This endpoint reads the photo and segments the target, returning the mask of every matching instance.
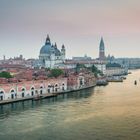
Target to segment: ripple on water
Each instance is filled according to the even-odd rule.
[[[129,75],[126,81],[122,83],[112,83],[105,87],[98,87],[88,90],[62,95],[57,97],[58,98],[47,99],[40,101],[28,101],[17,103],[1,106],[0,111],[0,140],[20,140],[33,140],[43,139],[52,140],[75,140],[73,139],[80,140],[119,140],[139,140],[140,136],[140,114],[139,110],[140,102],[140,95],[139,93],[140,89],[140,85],[136,86],[133,85],[134,80],[140,75],[140,70],[134,71],[132,75]]]

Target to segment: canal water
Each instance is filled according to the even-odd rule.
[[[58,96],[54,98],[49,99],[45,99],[41,101],[26,101],[18,103],[9,104],[9,105],[0,106],[0,140],[140,140],[140,76],[140,70],[134,70],[127,78],[123,83],[110,83],[108,86],[91,88],[87,90],[80,91]],[[138,85],[134,85],[134,80],[138,81]]]

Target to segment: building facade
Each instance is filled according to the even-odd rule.
[[[70,90],[74,90],[87,87],[94,86],[96,83],[96,79],[93,73],[92,72],[88,72],[89,71],[85,72],[81,72],[76,74],[77,73],[70,73],[67,78],[67,88]]]
[[[54,44],[56,45],[51,44],[51,42],[49,36],[47,36],[46,41],[44,47],[43,45],[40,51],[39,58],[39,59],[42,67],[47,68],[53,68],[57,67],[55,65],[61,64],[65,62],[65,54],[66,52],[65,47],[63,44],[61,50],[58,49],[56,43]]]
[[[21,83],[17,83],[5,84],[0,85],[0,101],[5,100],[19,99],[37,96],[39,95],[52,93],[61,92],[67,90],[67,79],[65,78],[61,78],[57,79],[53,78],[53,79],[44,80],[32,81],[26,81]]]
[[[124,68],[120,67],[109,67],[111,68],[107,68],[106,71],[106,76],[115,76],[124,75],[128,73],[128,70]]]

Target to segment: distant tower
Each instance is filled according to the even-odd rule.
[[[62,45],[61,52],[63,62],[65,62],[65,58],[66,52],[65,47],[66,46]]]
[[[22,60],[23,59],[23,55],[21,55],[18,57]]]
[[[6,56],[4,54],[3,56],[3,60],[5,61],[6,60]]]
[[[105,48],[103,38],[101,38],[99,49],[99,60],[105,60]]]

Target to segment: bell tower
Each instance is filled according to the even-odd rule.
[[[66,52],[65,47],[66,46],[62,45],[61,52],[61,54],[63,62],[65,62],[65,58]]]
[[[105,60],[105,48],[103,38],[102,36],[99,47],[99,60]]]

